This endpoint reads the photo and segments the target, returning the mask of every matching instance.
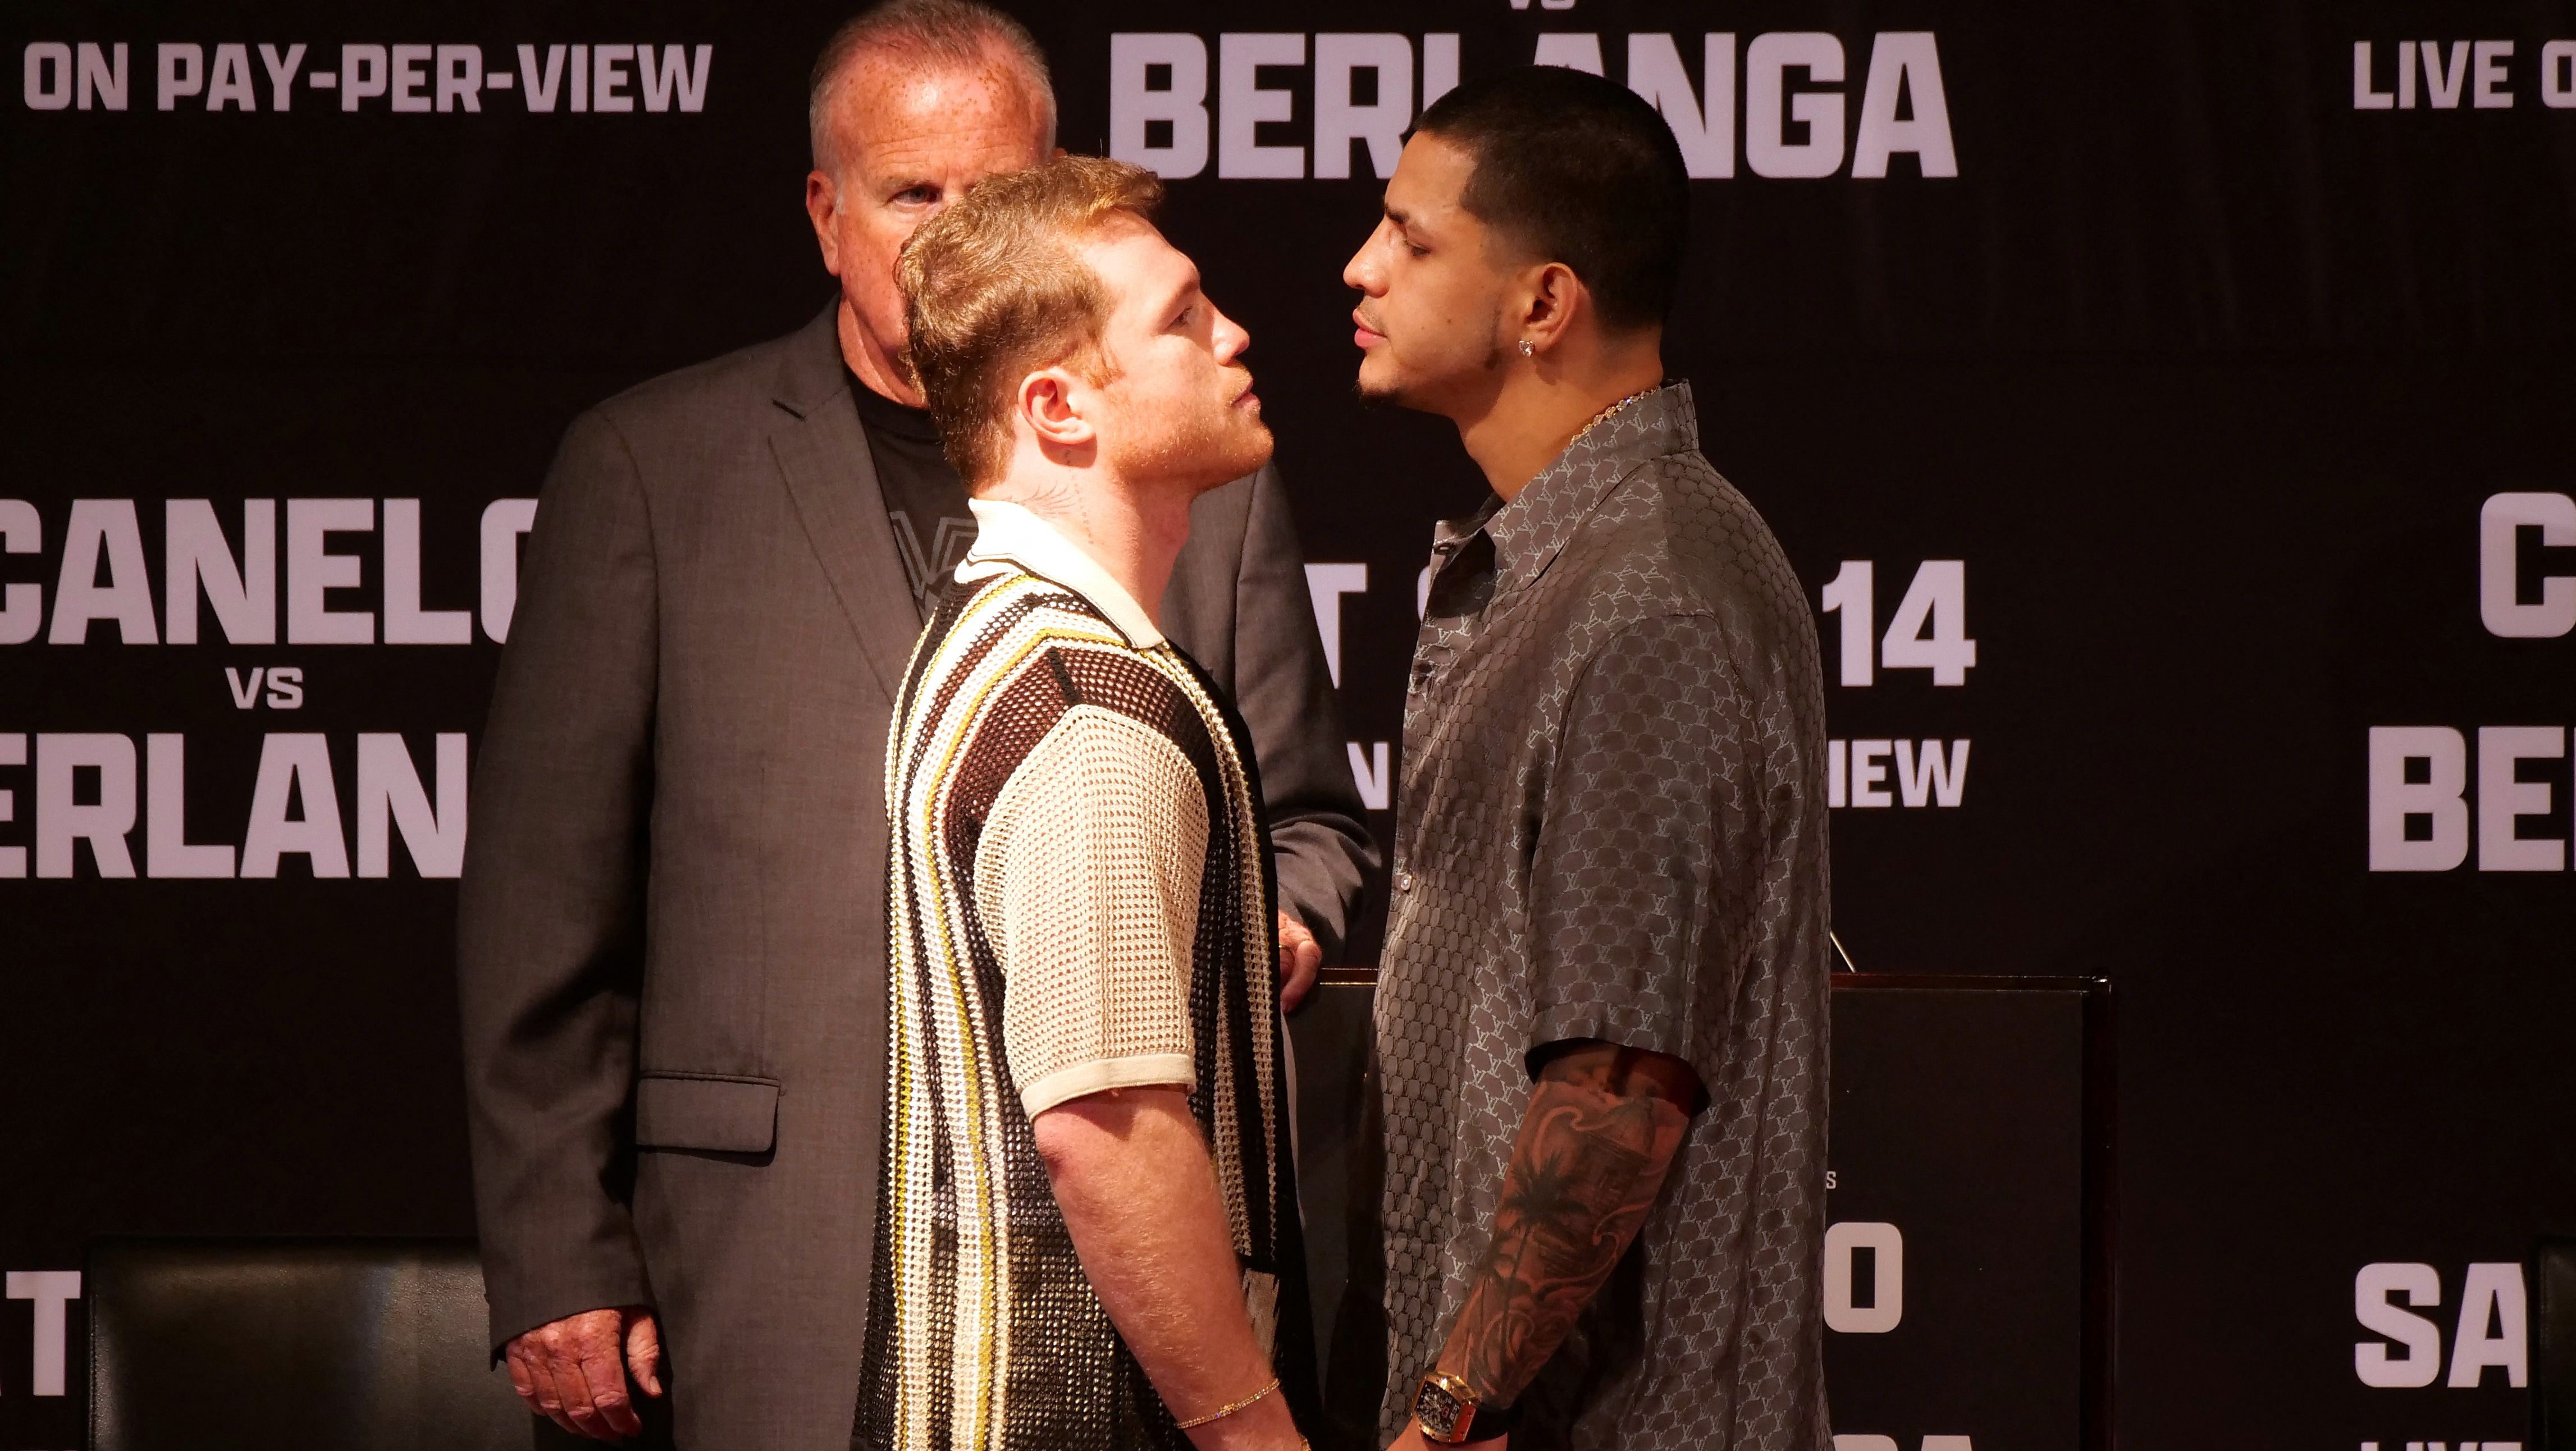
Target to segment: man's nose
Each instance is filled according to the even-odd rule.
[[[1362,244],[1347,263],[1342,276],[1345,285],[1373,296],[1382,295],[1384,288],[1383,273],[1378,260],[1382,252],[1380,244],[1384,222]]]
[[[1217,314],[1212,338],[1219,361],[1229,362],[1248,350],[1250,341],[1248,330],[1219,310]]]

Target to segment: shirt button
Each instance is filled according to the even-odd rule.
[[[1408,870],[1400,870],[1395,874],[1394,885],[1396,890],[1401,893],[1409,893],[1413,888],[1414,881],[1412,873]]]

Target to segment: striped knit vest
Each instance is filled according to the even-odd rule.
[[[853,1443],[867,1451],[1124,1451],[1189,1445],[1108,1319],[1077,1259],[1011,1075],[1001,1022],[1006,980],[977,905],[977,844],[1002,788],[1057,721],[1079,704],[1113,710],[1168,738],[1196,770],[1209,825],[1187,999],[1197,1080],[1189,1105],[1207,1136],[1248,1285],[1273,1276],[1276,1307],[1274,1357],[1301,1421],[1312,1425],[1316,1397],[1277,1005],[1271,855],[1244,732],[1217,690],[1173,644],[1137,650],[1106,617],[1073,591],[1003,561],[996,572],[953,585],[918,642],[890,734],[886,792],[894,843],[889,866],[888,1076],[867,1337]]]

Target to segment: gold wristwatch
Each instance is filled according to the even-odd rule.
[[[1452,1445],[1507,1435],[1517,1418],[1511,1408],[1482,1405],[1473,1390],[1460,1378],[1435,1369],[1421,1379],[1413,1404],[1413,1418],[1427,1441]]]

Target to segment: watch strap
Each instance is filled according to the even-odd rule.
[[[1517,1428],[1520,1419],[1518,1402],[1499,1406],[1480,1402],[1472,1409],[1465,1441],[1481,1441],[1508,1434]]]

